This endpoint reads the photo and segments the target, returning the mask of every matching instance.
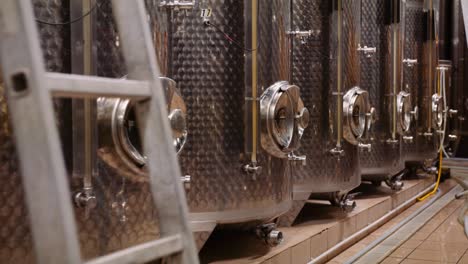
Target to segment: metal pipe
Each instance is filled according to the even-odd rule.
[[[429,0],[428,13],[428,45],[428,77],[427,75],[428,81],[428,94],[431,95],[433,91],[433,80],[432,75],[433,59],[432,55],[433,49],[433,37],[434,39],[433,30],[434,16],[433,1]],[[428,113],[428,117],[426,121],[427,123],[427,131],[428,133],[432,133],[432,111],[430,105],[428,106],[426,110]]]
[[[338,33],[337,31],[338,39],[338,50],[337,73],[337,139],[336,146],[338,150],[341,149],[342,129],[342,111],[343,106],[342,97],[342,66],[343,68],[342,62],[343,56],[342,29],[343,25],[342,24],[343,15],[342,6],[342,0],[338,0],[337,3],[338,7],[337,16],[338,23],[337,27]]]
[[[258,74],[257,70],[258,64],[257,51],[256,46],[257,48],[258,37],[257,33],[258,25],[257,18],[258,12],[258,0],[252,0],[252,8],[251,12],[252,20],[252,34],[251,38],[252,44],[252,58],[251,56],[252,64],[252,89],[251,93],[252,101],[252,145],[251,161],[254,166],[257,162],[257,150],[258,144],[257,140],[258,130],[258,113],[257,109],[258,105],[257,96],[257,80]]]
[[[398,0],[393,0],[392,10],[391,10],[393,18],[393,22],[390,27],[391,27],[392,35],[392,90],[392,130],[391,134],[392,140],[396,140],[397,126],[397,71],[398,65],[397,67],[398,45],[398,34],[397,29],[398,21],[397,3]]]
[[[407,201],[389,212],[371,224],[350,236],[326,251],[308,263],[309,264],[314,264],[323,263],[327,261],[330,256],[335,256],[339,254],[343,249],[343,248],[347,248],[353,244],[355,244],[357,240],[362,238],[382,225],[387,222],[398,214],[405,209],[415,203],[417,198],[434,189],[435,183],[430,186]]]
[[[83,185],[81,190],[76,194],[74,198],[77,205],[85,208],[87,217],[89,214],[89,210],[96,206],[96,200],[93,193],[93,187],[92,178],[96,171],[96,151],[97,147],[96,132],[96,99],[75,99],[73,103],[73,148],[74,152],[73,157],[73,176],[82,178]],[[94,70],[93,63],[93,51],[92,47],[93,27],[93,16],[88,16],[82,19],[82,23],[76,23],[71,27],[72,35],[71,39],[72,45],[72,72],[77,74],[92,75]],[[77,0],[70,4],[70,14],[77,16],[90,9],[92,5],[90,0]]]

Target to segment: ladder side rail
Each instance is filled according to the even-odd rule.
[[[80,251],[67,176],[52,105],[52,100],[44,81],[45,69],[39,42],[39,37],[30,0],[2,0],[0,6],[1,31],[0,57],[14,132],[28,211],[32,233],[36,259],[39,264],[46,264],[81,263]]]
[[[113,12],[118,27],[129,78],[136,80],[150,80],[153,96],[151,101],[144,103],[150,105],[137,105],[139,127],[143,140],[144,151],[148,158],[148,163],[151,187],[159,218],[159,224],[162,237],[179,233],[183,234],[184,249],[181,263],[198,263],[198,255],[190,228],[188,224],[188,208],[184,191],[180,180],[181,173],[174,147],[168,120],[164,93],[159,77],[159,70],[146,16],[146,12],[143,1],[113,0]],[[147,117],[142,116],[144,107],[150,107]]]

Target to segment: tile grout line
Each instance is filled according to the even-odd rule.
[[[377,263],[384,260],[390,253],[397,249],[399,245],[406,241],[419,230],[435,215],[444,207],[451,202],[454,198],[454,194],[460,192],[461,188],[457,186],[453,188],[443,196],[435,201],[435,202],[423,211],[417,215],[407,223],[401,227],[394,233],[388,237],[379,244],[357,260],[355,263]],[[385,245],[385,241],[392,239],[397,239],[399,244],[395,244]],[[399,237],[404,233],[401,231],[405,231],[405,235],[403,237]]]
[[[413,259],[408,257],[425,242],[430,242],[427,240],[429,236],[424,239],[423,239],[421,244],[418,245],[418,246],[411,250],[411,251],[407,256],[403,258],[403,261],[408,259],[411,260],[419,260],[417,259]],[[447,219],[449,219],[452,214],[456,212],[455,211],[461,207],[462,206],[458,207],[445,218],[444,219],[441,223],[441,224],[438,225],[436,229],[440,227],[444,224]],[[423,227],[429,223],[428,221]],[[442,210],[438,212],[438,213],[442,212]],[[433,231],[431,234],[434,233]]]

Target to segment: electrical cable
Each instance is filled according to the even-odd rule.
[[[105,0],[100,6],[97,2],[97,0],[95,0],[95,2],[93,6],[86,12],[80,16],[78,17],[65,22],[51,22],[39,19],[35,19],[38,23],[47,25],[56,26],[64,26],[72,24],[80,21],[89,15],[95,10],[100,8],[101,5],[110,0]]]
[[[205,21],[204,24],[208,26],[210,26],[214,28],[219,32],[231,43],[232,43],[238,47],[249,53],[250,53],[257,50],[259,48],[260,44],[260,41],[258,44],[256,48],[254,49],[248,49],[244,47],[241,43],[237,41],[232,37],[222,30],[221,28],[210,21]]]
[[[219,32],[231,43],[232,43],[241,49],[248,53],[252,53],[254,51],[258,50],[260,46],[260,40],[258,43],[256,47],[254,48],[249,49],[244,47],[241,43],[235,40],[235,39],[225,32],[218,26],[210,21],[206,21],[203,23],[207,26],[210,26],[214,28]],[[259,17],[260,7],[260,0],[257,4],[257,17]]]

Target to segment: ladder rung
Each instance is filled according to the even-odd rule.
[[[108,97],[117,97],[137,99],[144,99],[150,97],[151,93],[149,82],[143,81],[127,80],[89,76],[68,74],[54,73],[46,73],[46,81],[48,89],[49,89],[54,97],[85,98]]]
[[[164,257],[179,253],[183,250],[183,242],[181,237],[179,234],[163,238],[153,241],[142,244],[109,254],[102,257],[97,258],[90,261],[86,262],[86,264],[129,264],[144,263]]]

